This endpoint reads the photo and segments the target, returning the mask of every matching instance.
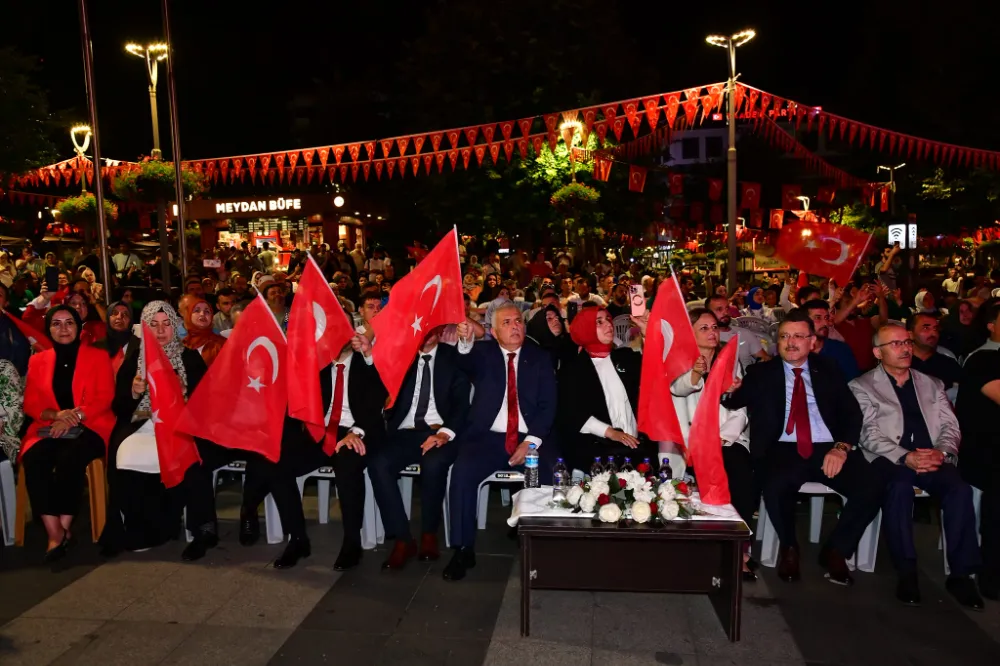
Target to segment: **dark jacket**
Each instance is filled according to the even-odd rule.
[[[446,344],[438,344],[433,369],[433,392],[436,408],[443,420],[442,426],[451,430],[457,434],[466,426],[470,404],[470,393],[471,385],[468,378],[459,366],[458,353],[454,347]],[[397,430],[409,411],[413,403],[417,369],[419,365],[419,352],[418,357],[411,366],[406,375],[394,406],[388,415],[388,430],[390,434]]]
[[[563,365],[558,374],[559,393],[558,426],[562,444],[569,447],[575,439],[582,437],[580,430],[591,416],[609,425],[611,421],[604,392],[596,369],[589,355],[581,350],[573,359]],[[637,415],[642,356],[627,347],[612,350],[610,357],[627,394],[634,415]]]
[[[385,422],[383,416],[383,410],[388,394],[374,365],[369,366],[361,353],[354,351],[347,379],[348,400],[356,426],[364,431],[366,442],[378,442],[385,438]],[[324,367],[320,372],[321,394],[324,414],[330,409],[333,398],[334,363]]]

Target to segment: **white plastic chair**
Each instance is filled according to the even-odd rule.
[[[15,541],[15,517],[16,495],[15,479],[12,465],[8,459],[3,459],[0,463],[0,530],[5,546],[13,546]]]
[[[941,524],[941,530],[938,543],[938,549],[943,551],[944,571],[946,576],[951,575],[950,565],[948,560],[944,513],[942,509],[940,518]],[[971,485],[972,491],[972,498],[975,517],[975,528],[977,536],[977,540],[981,542],[981,537],[979,534],[982,490]],[[925,491],[921,490],[914,497],[918,499],[930,497]]]
[[[613,318],[614,336],[614,343],[616,347],[624,347],[628,345],[630,341],[629,337],[629,333],[633,326],[629,314],[623,314]]]
[[[408,466],[401,471],[398,482],[407,520],[411,518],[413,487],[413,478],[420,475],[421,469],[419,463]],[[446,546],[450,548],[450,504],[449,499],[451,468],[449,467],[444,498],[442,507]],[[376,502],[375,508],[376,516],[376,539],[379,544],[384,543],[385,537],[384,525],[381,518],[381,514]]]
[[[491,483],[516,484],[523,484],[525,478],[523,472],[508,470],[502,470],[493,473],[484,480],[478,487],[477,515],[478,529],[483,530],[486,528],[487,509],[488,501],[489,487]],[[503,505],[507,507],[510,503],[510,490],[505,487],[502,491],[502,497]]]
[[[279,535],[280,533],[280,520],[277,520],[277,513],[273,498],[269,493],[265,499],[265,531],[267,538],[269,544],[280,543],[283,539],[279,537],[276,542],[271,540],[271,536],[273,529],[271,525],[272,519],[277,521],[277,527]],[[212,480],[213,493],[217,492],[218,482],[218,476],[220,472],[224,471],[243,475],[243,484],[245,487],[246,471],[246,461],[233,461],[229,464],[221,467],[213,471]],[[185,535],[187,543],[193,541],[193,536],[190,531],[186,529],[186,505],[182,513],[185,526]]]

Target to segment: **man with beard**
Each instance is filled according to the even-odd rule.
[[[953,403],[959,382],[961,378],[961,368],[955,358],[939,351],[938,346],[940,339],[940,324],[936,316],[922,313],[917,313],[908,319],[907,328],[914,342],[911,368],[941,380],[944,384],[946,392]]]
[[[812,352],[835,361],[847,381],[851,381],[860,375],[857,362],[850,348],[846,343],[830,338],[832,319],[829,305],[825,300],[813,299],[806,302],[800,307],[806,311],[813,324],[815,331],[815,335]]]
[[[614,277],[609,275],[604,278],[611,280],[611,290],[608,296],[608,300],[607,309],[612,318],[622,315],[629,315],[631,312],[631,305],[629,301],[629,296],[627,288],[623,285],[615,282]]]
[[[724,295],[711,295],[706,304],[708,308],[715,316],[718,322],[718,329],[721,343],[725,343],[736,337],[738,346],[738,359],[741,366],[745,369],[757,361],[766,361],[771,358],[762,347],[759,336],[749,330],[732,326],[732,318],[729,311],[728,298]]]
[[[946,398],[942,381],[911,369],[913,342],[908,331],[900,324],[890,324],[879,329],[873,340],[873,352],[882,364],[849,384],[864,415],[860,444],[867,459],[888,482],[883,507],[885,532],[891,555],[899,576],[896,598],[908,605],[920,604],[913,530],[914,486],[939,497],[943,513],[942,520],[950,572],[945,587],[962,606],[982,611],[983,603],[972,577],[981,565],[971,487],[963,480],[956,466],[961,435],[958,421]]]

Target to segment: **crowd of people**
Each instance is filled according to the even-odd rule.
[[[669,277],[632,261],[578,261],[569,255],[474,253],[460,247],[467,319],[428,332],[391,409],[385,409],[387,393],[370,354],[378,343],[371,324],[420,252],[396,264],[383,251],[321,246],[293,252],[282,267],[273,249],[242,247],[203,253],[183,281],[178,299],[156,290],[157,266],[147,266],[123,244],[111,258],[114,301],[108,307],[87,247],[67,267],[51,252],[41,261],[28,247],[16,262],[0,261],[0,443],[12,462],[23,466],[32,509],[48,533],[47,561],[67,556],[88,463],[106,457],[110,507],[100,546],[106,556],[156,547],[178,536],[183,509],[192,538],[182,558],[196,561],[219,542],[212,472],[237,459],[247,463],[238,541],[249,547],[259,539],[258,506],[272,494],[289,544],[273,566],[286,569],[312,554],[296,478],[323,466],[335,469],[345,539],[333,567],[347,571],[360,561],[366,469],[388,536],[395,540],[383,568],[400,570],[410,559],[435,560],[441,556],[437,536],[442,520],[448,520],[454,552],[442,575],[460,581],[475,564],[478,485],[495,471],[522,467],[530,446],[538,449],[543,484],[558,458],[584,473],[596,458],[670,459],[676,475],[686,473],[680,442],[653,442],[638,428],[641,352],[650,308]],[[978,268],[968,289],[954,273],[939,287],[920,288],[909,307],[880,267],[871,279],[845,285],[768,275],[731,293],[708,282],[697,295],[693,276],[681,274],[678,285],[700,355],[690,369],[673,380],[669,397],[686,437],[714,362],[725,344],[738,344],[737,370],[719,406],[719,430],[732,505],[749,524],[762,497],[780,540],[778,575],[787,582],[800,578],[800,553],[795,530],[796,495],[804,482],[821,482],[848,499],[819,559],[831,583],[853,583],[847,564],[868,524],[882,511],[890,556],[899,575],[897,597],[906,604],[920,603],[912,523],[915,487],[940,500],[950,572],[947,588],[961,604],[973,609],[1000,595],[1000,416],[1000,299]],[[320,374],[326,430],[318,433],[286,417],[278,461],[196,438],[198,460],[169,489],[157,444],[149,387],[135,324],[147,324],[189,398],[216,358],[250,299],[260,294],[283,328],[306,261],[316,261],[345,311],[354,315],[355,336]],[[414,538],[396,480],[406,465],[421,465],[421,537]],[[754,318],[775,329],[770,340],[745,325]],[[22,331],[34,329],[52,342],[43,352]],[[754,581],[757,564],[746,550],[743,578]],[[981,491],[981,545],[977,536],[974,491]],[[450,516],[439,509],[448,492]],[[633,311],[635,286],[643,306]]]

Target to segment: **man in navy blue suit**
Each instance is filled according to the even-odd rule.
[[[472,328],[466,321],[458,325],[459,359],[475,390],[467,424],[458,437],[458,457],[452,469],[450,490],[451,538],[456,553],[443,572],[444,579],[454,581],[464,579],[467,569],[475,566],[474,548],[477,526],[477,502],[479,484],[496,471],[523,466],[530,443],[539,447],[541,479],[551,476],[551,461],[555,453],[550,436],[555,415],[557,399],[556,382],[551,360],[546,352],[532,343],[525,344],[525,326],[520,308],[511,303],[498,306],[493,313],[492,332],[495,339],[472,344]]]

